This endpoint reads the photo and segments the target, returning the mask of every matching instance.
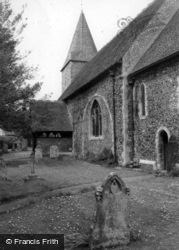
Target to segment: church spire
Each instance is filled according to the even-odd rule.
[[[90,31],[85,17],[82,9],[81,12],[76,28],[71,44],[67,57],[61,71],[62,71],[62,89],[63,91],[69,86],[71,82],[74,77],[86,62],[88,62],[97,52],[96,46],[95,45]],[[67,77],[69,82],[67,83],[66,81]],[[68,77],[66,74],[67,70],[68,72]],[[69,71],[70,73],[70,78],[69,75]]]
[[[90,31],[85,17],[82,9],[81,11],[80,17],[71,43],[71,45],[68,54],[63,67],[62,69],[63,71],[63,69],[69,61],[73,60],[77,61],[81,61],[85,62],[90,60],[97,52],[96,46],[95,45]]]

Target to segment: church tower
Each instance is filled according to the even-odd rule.
[[[74,77],[84,65],[87,62],[97,53],[97,50],[95,45],[90,31],[85,17],[83,11],[82,11],[74,34],[68,54],[64,64],[61,70],[62,74],[62,93],[64,92],[66,88],[70,85]]]

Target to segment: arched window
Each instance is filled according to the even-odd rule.
[[[140,90],[141,94],[140,103],[140,115],[143,117],[147,116],[146,115],[146,89],[144,84],[141,84]]]
[[[96,99],[93,103],[91,111],[91,116],[92,132],[92,136],[98,137],[102,135],[102,118],[101,109],[98,102],[97,101]]]

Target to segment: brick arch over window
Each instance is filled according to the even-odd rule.
[[[91,112],[91,118],[90,116],[91,122],[91,135],[95,137],[103,136],[102,135],[102,115],[101,108],[97,100],[95,99],[92,105]]]

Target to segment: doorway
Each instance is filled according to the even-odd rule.
[[[169,141],[168,136],[166,132],[167,131],[162,130],[159,135],[159,161],[161,169],[169,171],[168,170],[168,149]]]

